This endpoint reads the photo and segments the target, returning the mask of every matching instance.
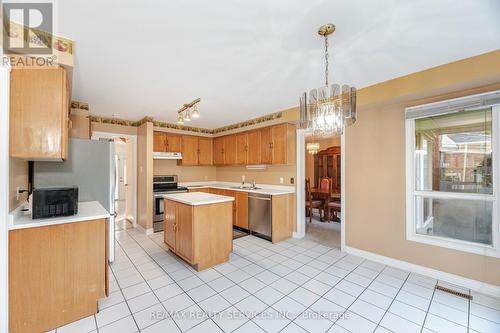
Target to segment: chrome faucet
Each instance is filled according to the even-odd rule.
[[[252,182],[252,187],[250,188],[256,188],[256,184],[255,180],[252,180],[251,184]]]

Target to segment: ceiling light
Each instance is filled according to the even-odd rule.
[[[319,150],[320,146],[318,142],[311,142],[306,144],[306,148],[309,154],[317,154]]]
[[[196,103],[193,107],[193,109],[191,115],[192,118],[199,118],[200,116],[198,110],[197,104]]]
[[[202,99],[198,98],[189,103],[185,104],[177,111],[178,115],[178,124],[183,124],[183,121],[191,122],[191,118],[199,118],[200,116],[198,109],[198,104],[201,100]],[[181,123],[181,119],[182,117],[182,121]]]
[[[329,58],[328,49],[328,36],[336,30],[334,24],[327,24],[319,27],[318,34],[325,38],[325,86],[320,88],[311,90],[309,94],[303,93],[300,99],[300,127],[304,129],[312,129],[313,135],[323,137],[329,137],[342,134],[345,127],[352,124],[356,121],[356,89],[347,85],[334,84],[329,87],[328,80]]]

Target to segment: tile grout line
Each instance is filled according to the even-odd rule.
[[[133,263],[129,256],[126,252],[122,245],[117,241],[118,244],[122,250],[134,267],[144,280],[144,281],[148,286],[153,294],[159,302],[159,303],[163,308],[166,312],[164,312],[168,314],[167,310],[156,294],[154,293],[154,289],[152,288],[148,282],[148,280],[144,278],[144,277],[137,267],[135,263]],[[130,311],[133,318],[139,330],[141,330],[137,324],[136,320],[132,311]],[[127,300],[122,291],[122,294],[128,306],[128,300]],[[143,328],[146,328],[155,324],[157,323],[154,323],[150,325]],[[177,324],[173,319],[174,325],[179,326]],[[143,294],[136,297],[139,297],[144,295],[148,293],[146,293]],[[167,319],[166,318],[164,319],[157,322],[160,322]],[[136,298],[134,297],[135,298],[130,298],[132,299]],[[169,278],[171,278],[170,275]],[[139,312],[143,310],[138,311]],[[121,286],[120,289],[121,291]]]
[[[430,308],[432,304],[436,290],[436,288],[435,288],[439,282],[439,280],[436,280],[435,287],[434,287],[432,295],[428,305],[426,313],[424,317],[424,318],[420,332],[421,333],[423,332],[423,328],[424,329],[428,314],[429,314]]]
[[[278,276],[280,277],[278,278],[284,278],[289,281],[293,283],[293,282],[271,271],[267,268],[261,266],[256,262],[249,258],[245,258],[245,256],[243,256],[236,254],[240,257],[262,268],[264,270],[254,275],[252,275],[248,278],[237,283],[234,284],[238,286],[239,286],[239,283],[243,282],[251,278],[256,276],[256,275],[260,274],[265,271],[269,271],[269,272]],[[297,287],[287,294],[283,294],[284,296],[279,299],[271,305],[269,305],[266,309],[272,308],[272,309],[276,311],[272,306],[289,295],[290,293],[294,291],[300,287],[302,287],[302,285],[297,285]],[[328,266],[323,270],[320,270],[320,272],[314,276],[320,275],[319,274],[322,272],[332,266],[337,262],[343,259],[343,258],[348,255],[344,255],[343,257],[339,258],[333,263]],[[251,321],[259,327],[261,327],[260,326],[252,320],[255,318],[249,318],[245,316],[245,317],[250,319],[238,327],[235,329],[237,329],[244,325],[249,321]],[[277,290],[270,285],[275,282],[274,280],[271,284],[267,284],[257,278],[256,279],[266,284],[266,287],[268,287],[272,288],[273,290]],[[249,295],[238,301],[239,302],[248,298],[251,296],[253,296],[250,292]],[[296,269],[292,271],[297,271],[298,269],[307,265],[306,263],[301,263],[303,264]],[[330,248],[329,250],[324,252],[323,254],[325,254],[330,251],[333,250],[337,250],[334,248]],[[219,292],[215,292],[218,294],[227,301],[229,301]],[[275,251],[268,249],[265,248],[265,249],[273,252],[276,254],[283,255]],[[214,268],[215,270],[223,276],[227,278],[224,274],[216,270],[218,269]],[[233,306],[235,306],[236,305],[232,304],[230,306],[220,312],[224,311]],[[312,257],[309,258],[311,258],[310,262],[311,261],[316,260]],[[238,268],[237,266],[237,270],[234,271],[241,270],[242,270],[242,268]],[[272,261],[278,265],[279,263],[272,260],[270,261]],[[286,256],[285,256],[286,257],[289,259],[294,259]],[[222,290],[222,291],[227,289],[232,288],[230,287],[228,288]],[[312,277],[307,276],[311,279],[314,277]],[[261,313],[267,310],[264,310],[259,313]],[[260,289],[259,290],[266,288],[264,287]],[[305,248],[304,248],[306,250],[310,250]],[[277,291],[281,293],[278,289]],[[247,292],[244,288],[241,289],[243,289]],[[231,280],[233,283],[235,282]],[[241,312],[239,309],[237,310]],[[231,264],[230,262],[227,263]],[[267,305],[266,302],[265,304]],[[132,235],[131,237],[133,237]],[[155,241],[154,243],[156,243]],[[259,250],[258,252],[260,252]],[[298,273],[300,273],[299,271]],[[230,274],[229,272],[228,274]],[[303,275],[305,275],[304,273]],[[206,282],[205,284],[207,284]],[[306,287],[305,289],[307,289]],[[212,318],[211,316],[210,318]],[[292,322],[291,320],[290,322]],[[135,241],[135,238],[134,239]],[[364,260],[363,261],[364,263]]]
[[[210,319],[218,327],[223,331],[223,329],[214,321],[211,318],[201,307],[199,307],[198,302],[197,302],[186,292],[190,290],[186,290],[179,285],[177,281],[172,278],[168,272],[166,272],[164,268],[160,265],[159,264],[142,246],[128,231],[126,231],[127,235],[131,237],[142,250],[143,251],[159,266],[161,270],[163,270],[168,277],[173,280],[175,284],[182,290],[183,290],[184,294],[192,300],[194,304],[201,309],[201,311],[207,315],[207,319],[202,321],[194,326],[189,328],[187,331],[191,330],[197,326],[200,325],[205,322],[205,321]],[[180,332],[184,332],[179,326],[176,321],[172,318],[172,320],[177,327],[179,328]],[[160,302],[160,303],[167,313],[168,313],[167,309],[166,309],[161,301]],[[155,296],[159,301],[159,299],[152,288],[152,291]],[[157,243],[153,241],[157,246],[161,248]],[[153,325],[157,323],[155,323],[147,327],[149,327]],[[212,289],[209,285],[207,284],[208,287]],[[147,280],[145,280],[146,282],[147,284]],[[149,237],[148,238],[152,241]]]
[[[118,280],[115,274],[115,273],[111,267],[109,267],[109,271],[110,269],[112,273],[121,293],[124,300],[130,312],[130,315],[134,321],[135,324],[139,332],[139,330],[140,330],[135,319],[128,303],[123,293],[122,289]],[[122,318],[119,319],[108,324],[103,326],[104,327],[109,325],[119,320],[124,319]],[[117,241],[116,243],[118,243]],[[118,304],[120,304],[119,302]],[[123,317],[125,318],[127,317]],[[99,330],[99,327],[98,328]]]
[[[379,321],[375,329],[377,329],[379,326],[385,329],[386,329],[385,327],[380,325],[381,322],[386,315],[389,311],[390,308],[396,299],[398,295],[407,281],[411,274],[411,272],[409,272],[407,276],[404,280],[397,292],[392,299],[391,302],[385,311],[384,314]],[[399,317],[401,317],[396,314],[393,314]],[[406,320],[411,321],[405,318],[402,318]]]

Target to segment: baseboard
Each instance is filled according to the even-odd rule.
[[[142,226],[138,224],[137,225],[137,229],[142,232],[146,234],[147,235],[152,235],[154,233],[154,229],[153,228],[149,228],[147,229]]]
[[[419,265],[396,259],[370,252],[347,246],[346,245],[344,251],[350,254],[359,256],[364,258],[370,260],[404,270],[424,275],[470,289],[477,292],[496,297],[500,297],[500,286],[494,285],[471,279]]]

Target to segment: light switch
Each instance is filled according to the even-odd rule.
[[[281,176],[279,180],[280,184],[283,184],[284,182],[284,178],[282,177]]]

